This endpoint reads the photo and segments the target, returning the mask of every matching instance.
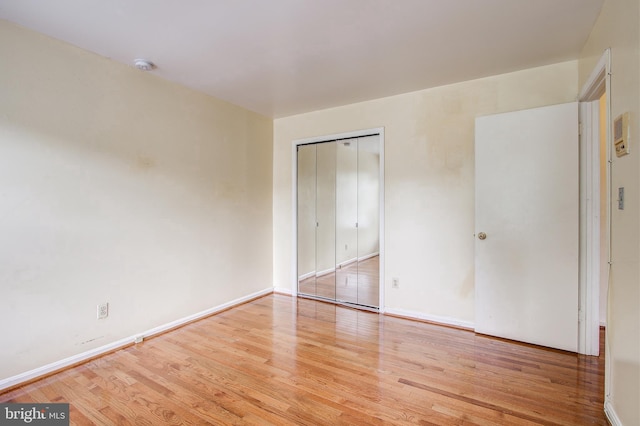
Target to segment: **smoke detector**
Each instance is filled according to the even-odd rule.
[[[152,62],[145,59],[136,59],[134,62],[134,67],[142,71],[150,71],[157,67],[152,63]]]

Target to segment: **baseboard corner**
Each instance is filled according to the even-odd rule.
[[[617,415],[613,406],[610,400],[608,398],[605,402],[604,407],[604,411],[607,419],[612,426],[623,426],[622,422],[621,421]]]
[[[273,293],[281,294],[290,296],[293,294],[291,290],[292,289],[281,287],[274,287],[273,289]]]

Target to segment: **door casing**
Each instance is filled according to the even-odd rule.
[[[611,212],[611,138],[610,49],[606,49],[582,88],[578,97],[580,104],[580,142],[581,146],[580,163],[580,180],[581,194],[580,217],[581,224],[580,233],[580,294],[579,353],[595,356],[599,355],[600,323],[600,251],[603,244],[609,249],[608,266],[610,270],[611,258],[610,224]],[[599,110],[594,104],[604,93],[606,97],[606,148],[607,182],[600,182],[599,125]],[[606,241],[600,241],[600,219],[599,210],[601,185],[606,185],[607,223],[606,227],[608,231]],[[607,364],[608,357],[604,357]]]

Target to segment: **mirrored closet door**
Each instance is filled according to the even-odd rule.
[[[298,248],[297,258],[298,280],[298,294],[305,296],[376,308],[379,304],[379,268],[380,155],[380,135],[367,136],[297,146],[297,212]]]

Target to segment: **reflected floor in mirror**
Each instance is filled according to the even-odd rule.
[[[377,255],[358,262],[353,262],[338,269],[337,272],[331,272],[323,275],[310,277],[299,282],[298,292],[301,294],[320,297],[332,300],[337,300],[343,302],[375,307],[379,306],[379,256]]]

